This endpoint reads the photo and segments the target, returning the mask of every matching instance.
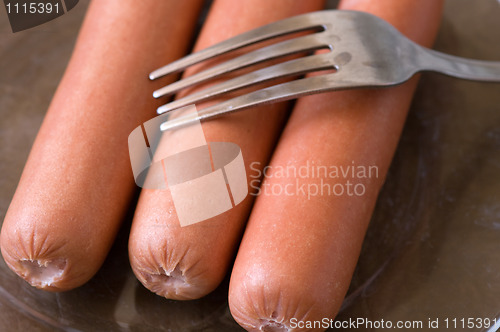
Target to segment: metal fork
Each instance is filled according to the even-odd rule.
[[[418,72],[425,71],[434,71],[458,78],[481,81],[500,82],[500,62],[471,60],[442,53],[425,48],[409,40],[388,23],[378,17],[362,12],[338,10],[326,10],[301,15],[275,22],[242,34],[183,58],[152,72],[149,77],[152,81],[170,73],[179,72],[192,65],[237,49],[266,40],[301,31],[312,30],[321,31],[287,40],[249,52],[157,90],[152,95],[157,98],[174,94],[180,90],[247,66],[288,55],[327,48],[330,52],[310,55],[251,72],[215,85],[166,104],[158,108],[158,115],[248,86],[289,76],[301,75],[310,72],[331,69],[337,70],[332,73],[296,79],[245,94],[200,110],[197,116],[179,117],[165,122],[160,126],[163,131],[186,125],[198,120],[202,120],[241,110],[258,105],[292,99],[311,94],[344,89],[393,86],[405,82]]]

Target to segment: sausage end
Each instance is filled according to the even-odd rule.
[[[217,287],[218,283],[218,279],[212,276],[208,267],[203,264],[204,263],[192,256],[194,254],[190,252],[189,247],[177,246],[169,241],[166,241],[156,246],[152,244],[151,238],[149,242],[143,241],[132,241],[129,247],[129,256],[132,269],[138,280],[147,288],[158,295],[169,299],[180,300],[189,300],[201,298]],[[161,241],[157,237],[152,241]]]

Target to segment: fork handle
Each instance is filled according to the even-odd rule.
[[[451,55],[428,49],[423,49],[419,63],[421,64],[421,71],[436,71],[453,77],[477,81],[500,82],[500,62],[475,60]]]

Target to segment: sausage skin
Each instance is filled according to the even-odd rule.
[[[127,140],[129,133],[141,123],[155,115],[154,109],[160,104],[150,96],[159,83],[151,84],[148,79],[149,72],[183,55],[188,47],[202,1],[112,1],[99,0],[91,3],[70,62],[50,106],[33,146],[15,194],[5,218],[1,233],[1,252],[9,267],[32,285],[50,291],[64,291],[82,285],[95,274],[103,262],[114,239],[135,188],[129,160]]]
[[[365,233],[378,195],[397,145],[417,82],[415,78],[402,85],[389,89],[346,91],[314,95],[302,98],[296,104],[271,160],[270,170],[309,168],[308,176],[304,171],[298,175],[280,176],[276,173],[263,181],[261,188],[268,188],[267,195],[263,190],[256,200],[232,271],[229,293],[229,304],[232,315],[240,325],[249,331],[282,331],[325,330],[320,326],[308,330],[305,321],[320,321],[324,318],[334,318],[346,293],[358,258]],[[425,46],[430,46],[438,30],[442,5],[442,1],[428,0],[419,1],[407,0],[343,0],[339,8],[369,12],[386,20],[411,39]],[[335,194],[315,194],[312,188],[309,197],[298,190],[300,185],[318,184],[319,178],[312,175],[312,169],[319,166],[333,167],[364,166],[376,166],[370,178],[348,172],[345,177],[335,178],[335,174],[322,177],[323,183],[332,188],[338,183],[343,184],[344,194],[338,186]],[[352,184],[360,182],[366,190],[360,195],[362,186],[356,194],[347,192],[346,180]],[[288,189],[289,195],[272,193],[277,191]]]
[[[186,300],[202,297],[217,287],[224,277],[231,263],[252,203],[252,196],[248,195],[244,201],[227,212],[204,221],[184,227],[180,226],[169,190],[158,190],[144,189],[141,193],[134,218],[129,243],[129,256],[134,273],[144,286],[159,295],[172,299]],[[274,21],[309,11],[320,10],[324,4],[322,0],[307,1],[279,0],[274,1],[260,0],[247,1],[217,0],[213,4],[194,50],[199,50],[243,32]],[[262,164],[267,162],[282,126],[287,107],[287,104],[274,104],[222,117],[214,121],[208,121],[201,123],[207,142],[232,142],[239,145],[243,154],[247,175],[250,171],[249,165],[253,160]],[[192,139],[186,135],[185,140]],[[194,71],[188,71],[188,75]]]

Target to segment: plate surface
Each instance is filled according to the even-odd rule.
[[[444,320],[475,318],[500,318],[500,85],[461,81],[434,74],[423,74],[421,81],[389,175],[378,202],[350,290],[338,319],[342,321],[359,318],[390,321],[422,321],[425,328],[429,318]],[[17,277],[0,261],[0,330],[52,331],[56,327],[70,331],[87,330],[112,331],[241,331],[231,317],[227,305],[227,280],[214,292],[201,300],[188,302],[169,301],[152,294],[136,281],[129,266],[127,255],[127,236],[132,210],[105,264],[91,281],[77,290],[56,294],[36,290]],[[4,11],[0,15],[0,219],[3,220],[37,131],[68,60],[87,5],[87,1],[81,1],[72,11],[54,21],[26,31],[12,34]],[[445,13],[435,49],[452,54],[487,60],[500,60],[500,3],[496,0],[474,1],[474,7],[469,0],[453,0],[446,3]],[[488,331],[484,327],[467,331]]]

